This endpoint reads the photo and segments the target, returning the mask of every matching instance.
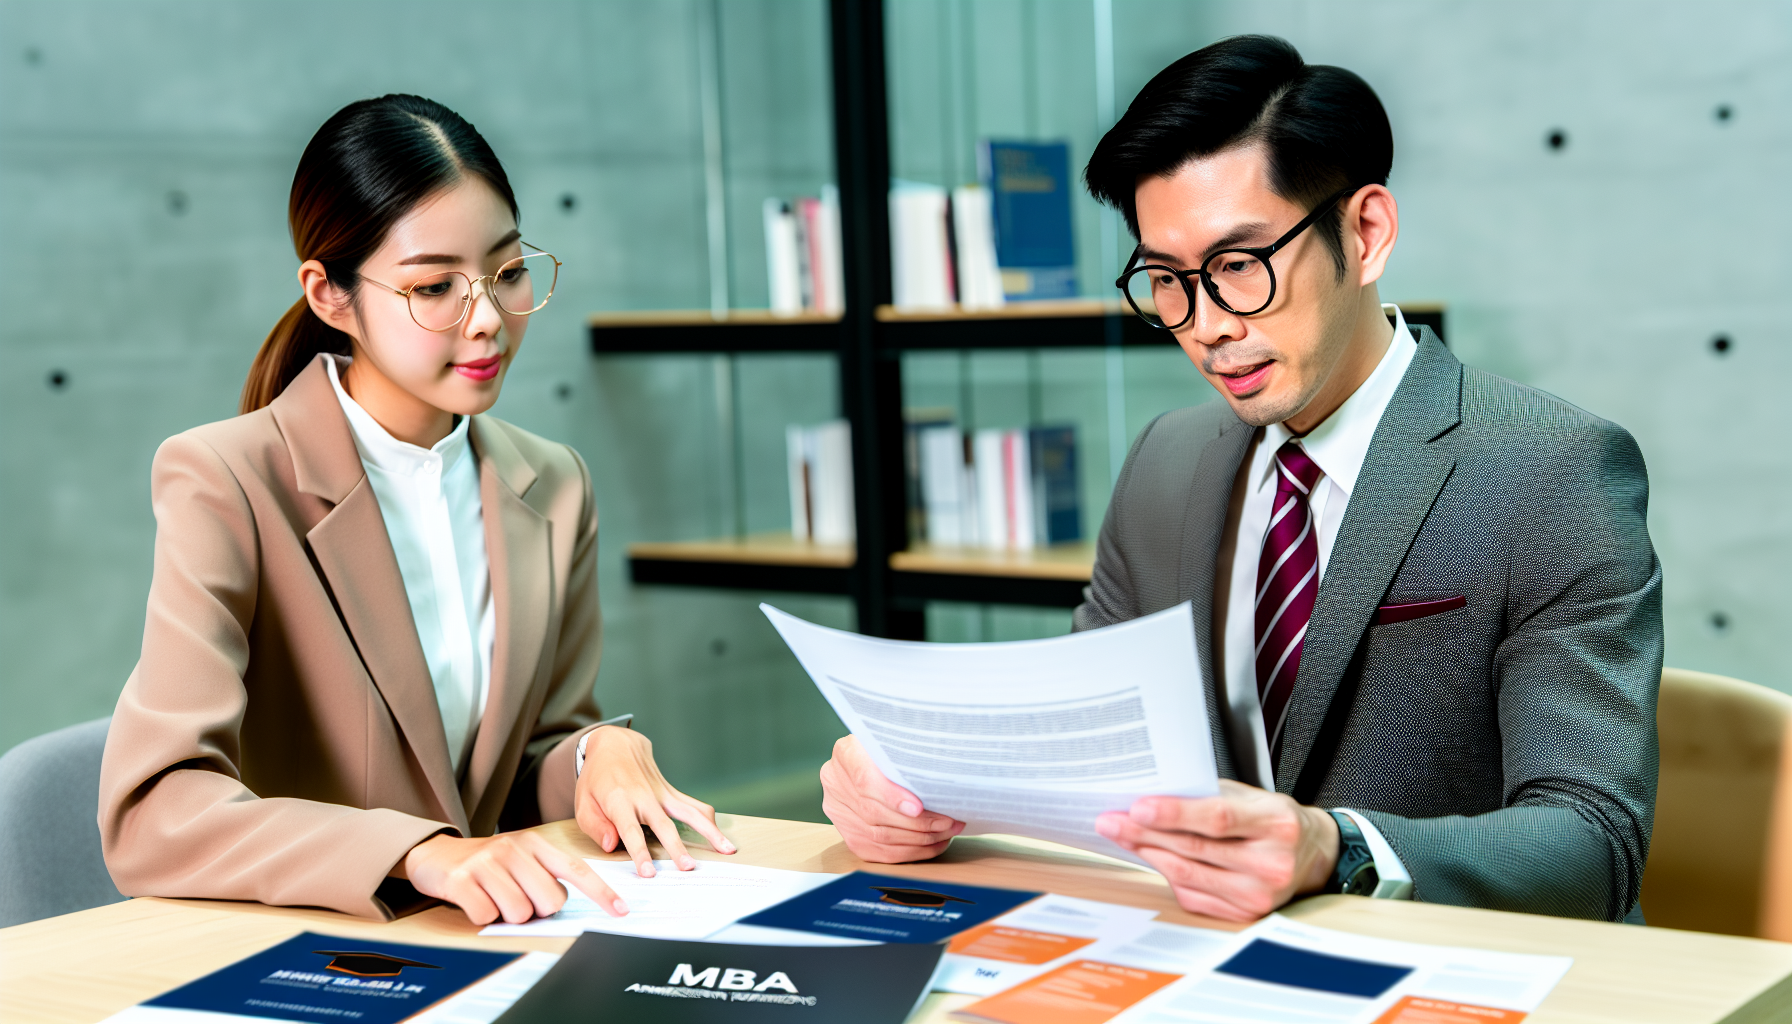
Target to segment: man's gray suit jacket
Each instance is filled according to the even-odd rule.
[[[1646,528],[1647,482],[1641,451],[1626,431],[1544,393],[1460,364],[1427,328],[1417,329],[1418,351],[1377,427],[1320,584],[1287,717],[1275,789],[1310,805],[1358,809],[1377,825],[1414,878],[1414,898],[1433,902],[1588,918],[1623,919],[1636,903],[1651,833],[1657,774],[1656,700],[1662,662],[1661,575]],[[1234,482],[1254,432],[1221,401],[1163,414],[1133,444],[1102,527],[1091,585],[1074,617],[1078,630],[1119,622],[1190,601],[1220,775],[1237,778],[1231,748],[1252,740],[1228,736],[1213,640],[1216,565]],[[1378,606],[1458,598],[1467,605],[1427,617],[1376,624]]]

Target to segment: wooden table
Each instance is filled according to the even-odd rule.
[[[1514,952],[1572,956],[1575,965],[1529,1022],[1594,1022],[1624,1024],[1792,1021],[1792,944],[1705,934],[1333,895],[1304,900],[1284,912],[1312,924],[1366,935]],[[307,930],[350,937],[503,950],[565,950],[571,939],[480,938],[458,909],[442,906],[387,925],[331,912],[214,901],[144,898],[0,930],[0,1020],[10,1024],[88,1024]],[[1026,840],[989,837],[956,840],[946,856],[921,865],[868,866],[848,852],[831,826],[723,814],[722,827],[739,845],[738,862],[797,870],[843,872],[864,868],[915,878],[1029,888],[1156,909],[1162,921],[1208,927],[1237,928],[1177,909],[1161,877],[1112,860]],[[570,821],[540,827],[557,846],[588,856],[604,856]],[[972,1000],[935,992],[912,1023],[943,1021],[945,1013]],[[692,851],[699,859],[722,859],[699,844]]]

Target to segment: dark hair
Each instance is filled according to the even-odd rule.
[[[1094,197],[1122,212],[1135,239],[1139,234],[1134,194],[1140,177],[1171,174],[1189,161],[1242,145],[1261,143],[1266,150],[1271,188],[1278,195],[1310,210],[1333,194],[1351,186],[1386,183],[1393,156],[1393,138],[1385,111],[1370,85],[1354,73],[1334,66],[1306,64],[1291,43],[1273,36],[1247,35],[1228,38],[1182,57],[1154,76],[1097,145],[1083,175]],[[1315,225],[1330,247],[1340,275],[1344,270],[1339,211],[1334,210]]]
[[[326,121],[307,145],[296,171],[289,202],[289,223],[299,260],[320,260],[332,285],[349,292],[359,282],[359,266],[382,245],[391,226],[425,199],[474,175],[488,183],[517,215],[518,207],[512,188],[496,154],[470,123],[440,103],[413,95],[393,94],[349,104]],[[240,412],[247,413],[268,405],[321,352],[348,354],[351,339],[316,316],[303,296],[279,320],[256,355],[241,395]]]

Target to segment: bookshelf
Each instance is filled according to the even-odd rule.
[[[837,356],[843,414],[852,426],[856,547],[801,543],[785,534],[629,546],[629,575],[634,583],[841,595],[853,599],[861,633],[904,639],[924,639],[926,604],[933,600],[1069,608],[1079,603],[1094,560],[1093,542],[1017,552],[938,548],[909,543],[901,357],[904,352],[991,349],[1108,348],[1174,344],[1168,335],[1139,321],[1120,301],[1084,300],[1014,303],[994,310],[898,310],[892,307],[888,197],[891,176],[883,0],[828,0],[836,178],[840,194],[845,314],[780,316],[765,310],[731,310],[719,318],[707,310],[597,313],[588,318],[589,345],[593,355],[812,352]],[[1403,303],[1409,323],[1429,325],[1443,336],[1443,307]],[[1085,522],[1092,531],[1102,510],[1084,509]]]

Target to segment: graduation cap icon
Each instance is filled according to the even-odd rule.
[[[362,977],[398,977],[405,967],[442,969],[438,966],[377,952],[365,951],[333,951],[320,950],[312,952],[316,955],[328,956],[334,958],[325,966],[326,970]]]
[[[973,901],[954,896],[913,888],[870,886],[882,894],[880,901],[897,905],[912,907],[934,908],[943,907],[948,901],[975,904]]]

